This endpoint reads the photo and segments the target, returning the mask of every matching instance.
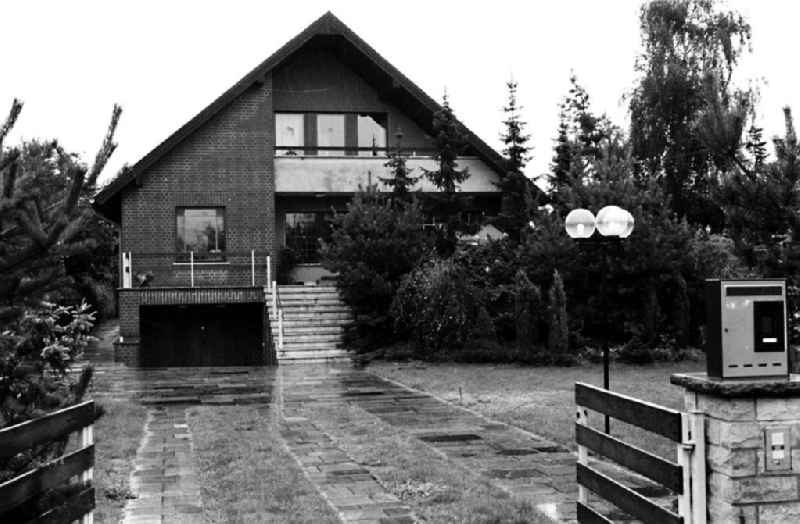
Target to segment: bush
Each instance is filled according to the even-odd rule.
[[[94,313],[89,312],[89,306],[85,303],[78,307],[56,305],[45,303],[41,308],[25,312],[23,317],[0,333],[0,427],[11,426],[82,401],[92,376],[92,367],[85,367],[76,379],[69,369],[92,338],[89,334],[94,324]],[[0,461],[0,482],[38,465],[63,452],[67,439],[57,441]]]
[[[464,347],[467,341],[483,338],[493,338],[491,323],[482,301],[481,293],[470,282],[462,268],[449,259],[436,259],[423,265],[408,275],[403,281],[392,306],[392,311],[397,332],[409,335],[416,343],[419,357],[431,359],[449,359],[453,351]]]
[[[349,204],[345,213],[335,214],[332,223],[332,234],[330,240],[323,243],[321,251],[323,267],[337,274],[337,283],[343,299],[352,309],[355,317],[354,322],[346,328],[344,342],[350,348],[362,353],[388,345],[396,340],[393,334],[393,323],[389,311],[397,289],[401,281],[431,249],[430,237],[421,230],[424,219],[420,204],[414,198],[407,202],[387,197],[371,187],[358,192]]]

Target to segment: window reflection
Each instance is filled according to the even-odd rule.
[[[343,114],[319,114],[317,117],[317,145],[321,148],[342,148],[340,149],[319,149],[318,155],[325,156],[339,156],[344,154],[345,138],[345,118]]]
[[[387,145],[387,134],[386,130],[387,124],[387,119],[385,114],[357,114],[357,126],[358,148],[373,148],[373,150],[359,150],[359,156],[384,156],[383,152]]]
[[[177,226],[177,236],[176,249],[180,254],[177,260],[189,262],[189,252],[194,252],[194,261],[220,261],[224,260],[225,245],[224,208],[178,208],[176,212]]]
[[[276,144],[280,147],[276,151],[276,155],[297,155],[302,154],[302,148],[304,144],[304,114],[277,113],[275,116],[275,134]]]

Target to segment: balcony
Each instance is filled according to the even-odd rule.
[[[370,184],[378,184],[379,190],[388,190],[379,180],[389,176],[389,169],[383,165],[389,160],[386,156],[366,156],[342,155],[339,149],[337,156],[329,155],[277,155],[274,160],[276,193],[355,193],[360,185],[364,187]],[[497,174],[477,157],[460,157],[458,164],[460,168],[467,167],[471,176],[460,187],[460,191],[466,193],[495,193],[499,191],[494,183],[498,181]],[[429,156],[411,156],[407,157],[407,165],[416,177],[423,173],[422,168],[432,170],[437,168],[436,162]],[[425,192],[432,192],[437,190],[427,179],[422,178],[414,189],[420,189]]]
[[[196,288],[255,287],[267,287],[272,276],[270,272],[270,254],[264,251],[229,251],[210,259],[193,252],[123,252],[121,258],[122,288]]]

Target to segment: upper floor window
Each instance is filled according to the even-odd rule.
[[[275,118],[275,124],[276,128],[275,132],[276,144],[282,148],[275,152],[279,155],[295,155],[303,153],[302,148],[304,144],[304,114],[300,113],[276,113]]]
[[[325,148],[343,148],[341,149],[319,149],[318,154],[322,156],[339,156],[344,154],[345,140],[345,114],[317,114],[317,146]]]
[[[381,151],[387,147],[387,118],[386,114],[374,113],[363,113],[357,115],[357,135],[358,139],[359,155],[364,156],[377,156],[379,150]],[[360,148],[372,148],[372,150],[363,150]]]
[[[280,156],[310,154],[325,156],[357,155],[366,156],[384,156],[387,145],[387,115],[382,113],[275,113],[275,153]]]
[[[189,262],[189,252],[194,252],[194,261],[224,261],[225,246],[224,207],[178,207],[176,211],[177,232],[176,241],[176,247],[179,254],[178,261]]]

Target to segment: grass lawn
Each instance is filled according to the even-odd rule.
[[[574,425],[575,421],[574,382],[579,381],[602,386],[602,366],[598,364],[570,367],[527,367],[504,365],[434,364],[412,362],[408,363],[373,363],[366,370],[469,408],[489,417],[509,423],[574,448]],[[677,363],[657,363],[644,366],[612,363],[610,373],[610,386],[612,390],[676,409],[683,408],[682,388],[669,384],[669,375],[679,372],[700,371],[706,368],[703,362],[681,362]],[[612,434],[621,435],[626,440],[675,461],[675,445],[660,437],[612,420]],[[597,426],[602,425],[602,417],[590,415],[590,424]]]
[[[354,406],[338,405],[314,409],[311,415],[316,425],[329,434],[337,445],[358,463],[368,468],[389,492],[397,496],[426,522],[478,524],[504,523],[511,524],[527,524],[551,523],[550,519],[538,513],[527,503],[513,499],[505,492],[495,487],[477,473],[457,467],[410,435],[399,432],[376,417]]]
[[[261,408],[254,406],[234,406],[212,407],[203,406],[190,409],[189,421],[195,448],[195,461],[201,486],[205,522],[255,522],[338,523],[338,519],[284,448],[269,408]]]
[[[94,429],[96,456],[94,472],[95,494],[96,503],[95,522],[118,522],[126,501],[126,496],[130,495],[129,479],[137,449],[139,445],[146,416],[146,408],[134,402],[124,401],[103,400],[101,403],[107,412],[96,423]]]

